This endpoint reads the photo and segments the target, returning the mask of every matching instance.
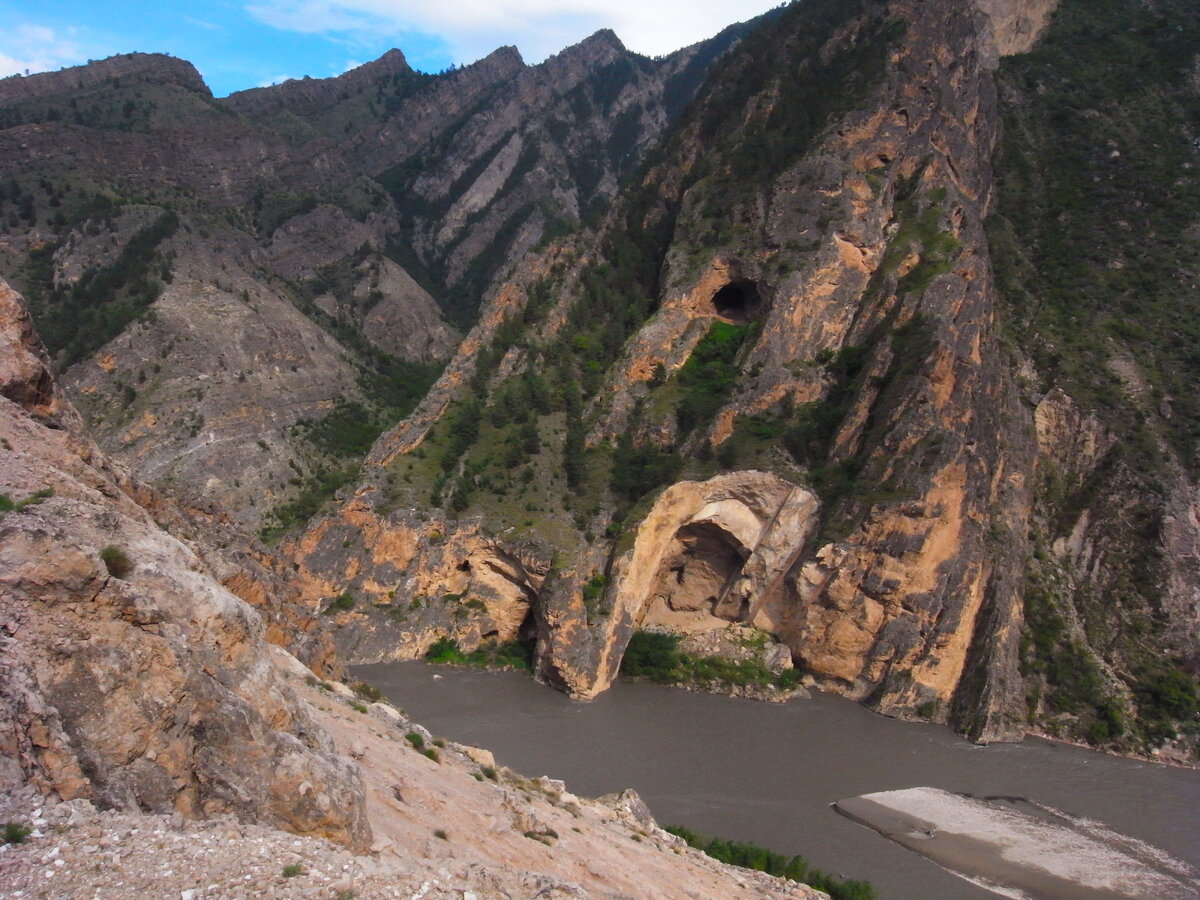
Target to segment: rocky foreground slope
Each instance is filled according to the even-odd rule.
[[[251,896],[464,897],[824,897],[803,886],[720,865],[660,829],[633,794],[598,802],[573,797],[559,784],[496,771],[487,752],[446,745],[386,704],[365,706],[343,685],[325,682],[286,650],[267,644],[269,621],[276,639],[303,652],[321,643],[276,608],[286,603],[268,594],[254,565],[226,581],[258,588],[262,614],[221,585],[218,573],[233,564],[227,556],[210,565],[203,542],[184,541],[159,526],[189,528],[188,515],[159,497],[149,510],[141,500],[155,497],[111,464],[84,432],[78,416],[56,387],[19,296],[0,282],[0,817],[34,831],[23,843],[0,846],[0,882],[9,896],[127,897],[134,893],[230,898]],[[414,735],[430,743],[423,754]]]
[[[324,835],[361,849],[371,842],[359,778],[268,663],[263,617],[217,582],[216,573],[191,547],[164,531],[137,499],[134,486],[98,450],[55,385],[20,298],[0,284],[0,453],[0,484],[7,507],[0,520],[1,655],[4,789],[31,782],[41,793],[66,800],[85,799],[107,806],[207,816],[228,813],[305,833]]]
[[[29,822],[37,831],[25,844],[0,847],[0,872],[10,896],[83,896],[117,900],[135,893],[213,900],[249,897],[465,900],[512,898],[721,898],[818,900],[826,894],[754,871],[726,866],[687,846],[683,840],[660,829],[632,790],[595,800],[576,797],[551,778],[529,779],[493,764],[487,752],[438,740],[388,705],[360,703],[340,684],[344,696],[306,685],[302,666],[292,684],[341,752],[353,758],[363,775],[369,815],[375,836],[369,852],[357,855],[326,840],[295,835],[223,816],[205,821],[97,809],[84,799],[50,805],[28,793],[0,798],[0,820]],[[408,735],[421,736],[436,761],[415,747]]]

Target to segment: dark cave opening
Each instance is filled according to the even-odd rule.
[[[749,323],[758,313],[763,302],[758,284],[754,281],[742,279],[727,284],[714,294],[712,302],[715,313],[735,324],[743,325]]]
[[[532,644],[536,642],[538,634],[538,623],[533,609],[531,605],[518,630],[517,640],[523,644]]]

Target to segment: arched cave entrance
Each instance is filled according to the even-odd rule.
[[[712,299],[713,308],[717,315],[735,324],[742,325],[747,324],[756,317],[762,305],[763,299],[757,283],[750,280],[741,279],[729,283],[716,292]]]
[[[523,644],[532,644],[536,643],[538,632],[538,624],[534,610],[532,603],[519,628],[516,639]]]
[[[665,554],[651,595],[653,599],[647,614],[647,622],[687,629],[688,623],[699,626],[713,618],[731,622],[745,621],[749,612],[747,599],[729,590],[741,576],[743,567],[751,551],[729,532],[710,521],[688,523],[677,531],[669,549]]]

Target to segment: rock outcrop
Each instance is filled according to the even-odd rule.
[[[680,482],[667,489],[624,542],[633,544],[626,552],[616,551],[609,570],[601,639],[596,642],[592,657],[580,652],[588,647],[552,631],[539,664],[575,696],[591,697],[610,686],[617,676],[623,651],[634,629],[647,627],[686,635],[727,628],[733,623],[745,623],[780,636],[783,642],[802,648],[794,622],[795,614],[785,594],[784,580],[813,533],[819,502],[815,495],[767,472],[726,473],[702,483]]]
[[[136,499],[136,489],[80,430],[77,416],[53,385],[47,357],[36,342],[19,297],[0,282],[0,338],[5,346],[0,405],[0,483],[8,509],[0,515],[0,643],[0,743],[4,748],[3,788],[29,781],[45,795],[63,800],[88,799],[103,806],[205,817],[225,813],[362,848],[371,843],[361,787],[353,767],[341,758],[270,664],[262,616],[223,587],[192,548],[162,530]]]
[[[552,565],[550,549],[535,542],[507,542],[485,534],[476,523],[462,522],[411,509],[380,510],[380,491],[366,490],[308,531],[295,544],[280,548],[297,560],[296,576],[303,605],[314,614],[323,612],[336,622],[335,638],[343,658],[363,663],[418,658],[438,639],[450,638],[468,652],[489,641],[496,644],[532,638],[536,633],[537,599]],[[340,596],[352,597],[353,605],[341,610],[333,601]]]

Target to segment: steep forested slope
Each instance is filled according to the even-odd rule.
[[[1200,464],[1200,413],[1195,392],[1200,373],[1200,23],[1189,3],[1067,3],[1032,53],[1005,61],[998,76],[1005,133],[996,160],[998,200],[989,228],[1003,303],[1000,311],[1016,367],[1023,365],[1024,389],[1037,406],[1041,453],[1036,475],[1035,551],[1027,570],[1025,596],[1027,635],[1023,651],[1031,716],[1052,728],[1079,716],[1090,739],[1124,741],[1131,734],[1163,740],[1183,721],[1194,729],[1197,609],[1196,480]]]

